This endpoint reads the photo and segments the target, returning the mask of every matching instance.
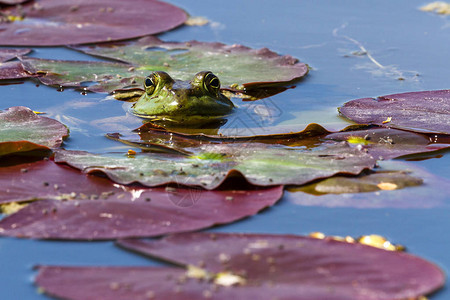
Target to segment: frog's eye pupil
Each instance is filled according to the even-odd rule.
[[[148,87],[153,86],[153,82],[151,78],[146,78],[145,81],[145,83],[144,83],[146,87]]]
[[[214,94],[218,92],[220,88],[220,82],[217,76],[210,72],[206,74],[204,78],[204,83],[207,90]]]
[[[216,77],[215,77],[211,79],[210,82],[210,86],[214,88],[218,88],[220,87],[220,83],[218,78]]]

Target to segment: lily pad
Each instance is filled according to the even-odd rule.
[[[376,98],[366,98],[353,100],[344,104],[339,110],[342,115],[355,122],[362,124],[374,124],[382,126],[409,130],[417,132],[450,134],[450,90],[437,90],[433,91],[414,92],[389,95]]]
[[[410,163],[397,161],[383,161],[379,162],[380,168],[376,168],[374,173],[364,174],[357,177],[337,176],[299,187],[292,187],[288,188],[285,194],[284,199],[296,204],[306,206],[343,207],[370,208],[382,208],[386,207],[403,208],[427,208],[445,206],[449,206],[448,197],[448,192],[441,187],[450,185],[449,181],[431,174],[424,170]]]
[[[235,143],[232,148],[228,145],[219,145],[206,144],[191,150],[196,152],[192,155],[159,153],[140,153],[130,156],[118,153],[102,154],[93,154],[86,152],[61,150],[56,152],[55,162],[64,162],[87,173],[102,172],[114,181],[123,184],[128,184],[137,182],[146,186],[155,186],[173,182],[193,186],[199,185],[207,189],[213,189],[219,186],[226,177],[238,173],[243,174],[248,182],[255,185],[264,186],[284,184],[294,184],[299,185],[316,179],[328,177],[339,173],[358,174],[363,170],[374,166],[375,159],[363,151],[349,146],[345,143],[330,144],[311,149],[296,149],[277,146],[271,146],[259,143]]]
[[[141,187],[128,187],[114,184],[106,178],[97,176],[86,176],[75,169],[65,165],[57,164],[50,160],[42,160],[33,162],[15,164],[0,167],[0,203],[21,202],[44,199],[49,200],[94,200],[98,199],[107,200],[114,200],[121,199],[132,201],[136,198],[143,197],[150,197],[149,190]]]
[[[98,83],[88,87],[88,90],[96,92],[110,92],[120,89],[141,88],[145,77],[153,71],[166,71],[175,79],[188,80],[200,70],[209,70],[215,73],[220,79],[223,88],[234,90],[250,90],[254,87],[270,86],[276,84],[286,84],[307,75],[308,70],[307,66],[291,56],[281,56],[265,48],[257,50],[239,45],[227,45],[219,43],[211,43],[192,41],[182,43],[164,42],[155,37],[146,37],[136,41],[117,44],[108,44],[74,48],[86,53],[120,61],[122,63],[113,63],[85,61],[62,61],[27,58],[22,60],[25,69],[31,73],[47,73],[39,78],[45,85],[78,86],[89,81]]]
[[[88,240],[111,239],[122,237],[146,237],[184,231],[197,230],[215,225],[229,223],[255,214],[264,208],[273,205],[281,198],[283,189],[279,186],[269,188],[237,187],[229,190],[207,191],[200,189],[177,187],[146,188],[138,186],[127,186],[115,184],[106,178],[86,175],[68,166],[58,165],[51,161],[40,161],[38,162],[0,168],[0,203],[40,200],[29,204],[24,208],[0,221],[0,235],[47,239],[65,239]]]
[[[25,48],[21,49],[0,49],[0,62],[5,62],[14,58],[25,55],[30,52],[31,52],[31,49],[28,49]]]
[[[0,63],[0,80],[4,80],[19,79],[24,78],[37,77],[25,71],[22,64],[18,61],[14,61],[10,62]]]
[[[1,4],[12,5],[20,4],[26,2],[30,0],[0,0],[0,2]]]
[[[388,251],[358,244],[288,235],[246,234],[224,233],[187,233],[174,235],[155,241],[131,240],[120,241],[119,246],[147,255],[175,263],[179,267],[79,267],[41,266],[35,283],[49,295],[67,299],[105,298],[116,299],[201,299],[205,298],[220,299],[392,299],[415,299],[439,289],[445,281],[442,271],[434,265],[420,258],[404,253]]]
[[[32,49],[0,49],[0,80],[17,79],[21,78],[36,77],[32,75],[25,71],[22,65],[19,61],[10,62],[6,62],[12,59],[29,53]]]
[[[246,191],[235,190],[227,191],[193,191],[197,194],[192,200],[192,189],[178,189],[166,191],[162,188],[158,190],[148,191],[136,199],[96,200],[65,201],[51,200],[42,200],[31,203],[24,208],[0,221],[0,235],[5,236],[23,237],[39,239],[97,240],[113,239],[127,237],[149,237],[178,232],[198,230],[216,225],[227,224],[258,213],[262,209],[272,205],[280,199],[282,194],[282,187],[277,187]],[[179,201],[196,201],[191,207],[178,206]]]
[[[378,127],[352,126],[339,132],[331,133],[325,136],[322,140],[327,141],[346,141],[352,145],[365,150],[374,157],[380,160],[384,160],[391,159],[413,154],[419,154],[437,151],[443,149],[450,147],[450,145],[446,139],[407,131],[390,128]]]
[[[40,116],[36,114],[29,108],[17,106],[19,107],[12,107],[6,110],[0,112],[0,156],[10,154],[35,150],[48,150],[51,148],[55,148],[60,146],[64,138],[68,137],[68,130],[64,125],[57,121],[49,118]]]
[[[431,136],[406,131],[374,126],[350,126],[339,132],[330,132],[318,124],[311,123],[302,131],[283,134],[276,134],[249,136],[231,136],[196,134],[187,134],[173,131],[151,123],[147,123],[135,130],[133,134],[125,135],[117,133],[107,134],[108,138],[146,150],[176,151],[180,153],[189,153],[189,149],[206,144],[231,144],[250,143],[279,144],[294,147],[315,147],[321,144],[341,142],[348,142],[352,147],[356,147],[381,160],[390,159],[412,154],[432,152],[450,147],[449,140],[442,137]]]
[[[186,14],[182,9],[170,4],[154,0],[134,0],[131,6],[129,2],[117,0],[98,0],[94,1],[80,0],[75,3],[69,0],[52,1],[48,0],[42,0],[38,2],[30,2],[20,6],[2,8],[0,12],[10,21],[0,24],[0,45],[20,45],[53,46],[59,45],[91,43],[127,39],[167,31],[184,23],[187,18]]]

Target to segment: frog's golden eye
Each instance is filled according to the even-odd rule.
[[[206,89],[210,92],[214,94],[217,94],[220,89],[220,81],[218,77],[212,73],[210,72],[208,72],[204,77],[204,85]]]
[[[156,75],[153,73],[146,78],[144,82],[145,92],[149,95],[153,94],[154,91],[156,87],[156,83],[157,79]]]

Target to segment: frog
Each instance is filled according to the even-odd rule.
[[[198,124],[215,121],[231,114],[235,107],[232,101],[221,92],[220,82],[219,78],[210,71],[202,71],[195,74],[191,80],[186,81],[174,79],[167,73],[163,71],[155,71],[145,78],[144,83],[144,92],[136,102],[131,106],[131,113],[139,117],[155,121],[173,122],[185,124]]]

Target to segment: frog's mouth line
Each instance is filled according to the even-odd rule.
[[[231,114],[214,116],[208,115],[198,115],[176,116],[156,115],[152,115],[140,114],[135,112],[131,106],[129,109],[129,111],[131,114],[149,121],[157,123],[170,123],[188,125],[199,125],[203,124],[216,122],[220,120],[226,121]]]

